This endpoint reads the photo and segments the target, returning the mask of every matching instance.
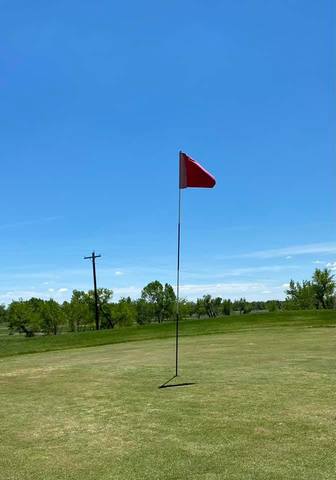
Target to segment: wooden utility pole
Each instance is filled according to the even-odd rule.
[[[84,259],[88,259],[92,260],[93,276],[94,287],[95,307],[95,316],[96,330],[100,330],[99,316],[99,312],[98,295],[97,290],[96,271],[96,267],[95,262],[96,258],[98,258],[102,256],[100,255],[95,255],[95,252],[93,251],[91,256],[84,257]]]

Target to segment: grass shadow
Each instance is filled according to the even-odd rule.
[[[175,383],[171,384],[170,382],[174,380],[174,379],[178,377],[175,375],[157,388],[159,388],[159,389],[176,387],[189,386],[197,384],[193,382]]]

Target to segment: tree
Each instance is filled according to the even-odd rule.
[[[153,306],[153,315],[156,321],[160,323],[165,319],[171,318],[174,313],[176,298],[175,293],[171,285],[166,283],[164,287],[158,280],[151,282],[142,289],[141,299]]]
[[[199,319],[206,314],[205,304],[204,303],[204,298],[198,298],[196,301],[195,308],[195,310],[194,308],[195,313]]]
[[[233,303],[233,310],[238,311],[239,311],[240,314],[247,314],[251,312],[251,308],[245,298],[240,298],[239,300],[235,300]]]
[[[136,308],[130,298],[121,298],[118,303],[110,304],[111,322],[113,325],[112,329],[115,325],[126,326],[130,326],[134,324],[136,320]]]
[[[332,298],[335,290],[335,286],[334,277],[331,273],[331,271],[326,268],[325,270],[316,269],[313,275],[313,280],[312,284],[314,291],[317,303],[318,306],[322,306],[323,309],[329,308],[327,307],[332,304]]]
[[[156,320],[161,323],[162,318],[161,316],[163,304],[163,285],[158,281],[153,281],[148,284],[144,287],[142,291],[141,298],[153,306],[153,313]]]
[[[287,308],[300,309],[311,309],[316,306],[316,302],[315,289],[312,282],[304,280],[302,283],[298,282],[295,283],[294,280],[290,280],[289,287],[286,291],[287,296],[286,301],[287,305],[286,306]]]
[[[98,303],[98,307],[101,312],[103,312],[105,306],[109,304],[112,299],[113,295],[113,291],[109,289],[105,288],[98,288],[97,291]],[[94,290],[89,290],[86,295],[87,302],[90,307],[93,317],[95,314],[95,294]]]
[[[184,318],[184,319],[192,316],[195,310],[195,305],[194,303],[182,298],[182,299],[179,300],[179,308],[180,318]],[[175,309],[175,301],[174,303],[174,311]]]
[[[224,299],[222,303],[222,311],[225,316],[227,316],[231,314],[231,312],[232,304],[230,299]]]
[[[312,281],[305,280],[300,283],[293,280],[290,281],[289,287],[286,291],[287,295],[285,306],[285,308],[299,309],[328,308],[333,308],[334,302],[335,284],[334,277],[329,269],[319,270],[321,269],[316,269],[313,275]]]
[[[89,326],[93,326],[94,318],[92,312],[92,308],[91,301],[88,297],[87,292],[74,289],[72,293],[71,302],[64,302],[63,309],[67,318],[70,330],[76,332],[82,328]]]
[[[250,304],[252,310],[257,311],[262,311],[268,309],[267,304],[269,302],[259,301],[252,301]]]
[[[1,304],[0,305],[0,324],[3,323],[7,322],[7,311],[5,305]]]
[[[205,311],[209,318],[216,316],[213,308],[213,301],[211,295],[208,294],[203,296],[203,302]]]
[[[165,319],[171,319],[176,311],[176,296],[173,288],[170,284],[166,283],[165,284],[163,292],[162,314],[162,318]]]
[[[281,303],[279,301],[275,300],[270,300],[266,302],[267,310],[270,312],[275,312],[279,309],[281,308]]]
[[[70,331],[77,331],[83,328],[93,328],[95,320],[95,299],[94,290],[89,290],[88,292],[77,290],[73,290],[72,297],[70,302],[64,302],[63,309],[68,320]],[[99,310],[101,314],[101,323],[103,328],[113,328],[109,308],[110,301],[113,295],[113,291],[105,288],[98,288],[97,290]]]
[[[25,336],[32,336],[37,332],[42,332],[48,334],[57,334],[60,326],[64,323],[65,318],[63,308],[54,300],[45,300],[34,297],[25,301],[21,300],[12,302],[8,308],[8,313],[9,327],[11,331],[16,331],[27,334]]]
[[[221,297],[217,297],[213,299],[212,298],[211,304],[212,302],[212,306],[213,316],[215,317],[221,314],[222,306],[222,299]]]
[[[16,331],[24,334],[28,337],[32,337],[36,332],[40,330],[40,322],[39,316],[34,307],[39,299],[32,299],[28,301],[21,300],[13,301],[9,306],[7,311],[8,315],[9,328],[11,332]]]
[[[44,333],[49,334],[57,335],[59,330],[60,326],[64,324],[65,318],[64,310],[62,308],[55,300],[51,299],[46,301],[42,301],[39,306],[39,310],[38,313],[40,317],[40,321],[41,329]]]
[[[136,317],[136,321],[139,325],[143,325],[149,323],[150,323],[153,317],[153,306],[144,299],[140,298],[141,299],[136,300],[135,305]]]
[[[111,310],[110,306],[113,295],[113,291],[109,289],[105,288],[98,288],[97,291],[98,303],[98,307],[100,314],[101,320],[101,326],[104,328],[113,328],[114,324],[111,315]],[[94,290],[89,290],[87,293],[87,298],[88,304],[90,308],[93,320],[95,316],[95,295]]]

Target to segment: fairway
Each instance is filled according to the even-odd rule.
[[[275,327],[181,338],[181,376],[177,382],[196,382],[190,386],[160,389],[159,385],[172,376],[174,363],[174,343],[172,338],[159,339],[15,356],[0,359],[1,409],[0,480],[103,480],[150,479],[307,480],[336,479],[335,328],[281,327]]]

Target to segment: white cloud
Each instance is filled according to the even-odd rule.
[[[234,298],[245,297],[249,300],[256,300],[279,299],[285,298],[284,297],[283,287],[275,286],[259,282],[230,282],[226,283],[192,284],[186,284],[180,285],[180,293],[181,297],[191,300],[201,297],[206,294],[234,299]],[[139,298],[141,294],[142,287],[132,286],[125,286],[127,287],[115,288],[113,290],[114,294],[113,298],[116,302],[119,298],[129,296],[134,299]],[[174,286],[175,292],[176,290],[176,286]]]
[[[181,297],[193,300],[207,294],[233,299],[241,297],[245,297],[249,300],[258,300],[279,299],[284,298],[284,294],[283,289],[287,287],[287,283],[281,287],[259,282],[229,282],[227,283],[191,284],[185,284],[180,286]],[[0,304],[3,303],[7,304],[20,298],[27,299],[34,297],[46,299],[52,298],[61,301],[68,297],[70,292],[66,287],[55,289],[48,289],[44,291],[23,290],[0,292]],[[116,301],[122,297],[129,296],[134,299],[139,298],[141,294],[142,287],[132,285],[113,289],[114,295],[113,299]]]
[[[24,290],[25,289],[12,291],[0,292],[0,304],[3,303],[7,304],[14,300],[24,299],[25,300],[35,297],[45,299],[55,298],[55,300],[64,299],[68,292],[68,288],[60,288],[56,290],[52,288],[46,290],[42,290],[38,291],[31,288],[30,289]]]
[[[292,259],[292,256],[289,255],[284,258],[288,259]]]
[[[336,253],[336,243],[318,243],[314,244],[310,244],[290,246],[284,248],[263,250],[247,253],[245,254],[235,255],[229,258],[262,258],[264,259],[280,257],[284,257],[296,255],[300,255],[315,254],[319,253],[324,254]]]
[[[250,300],[265,299],[265,294],[270,298],[274,298],[279,297],[279,292],[276,290],[262,283],[255,282],[237,283],[228,283],[206,284],[191,284],[181,285],[180,288],[181,296],[190,299],[195,299],[206,294],[223,297],[236,298],[240,296],[243,296]]]
[[[336,262],[329,262],[326,264],[327,268],[328,268],[333,271],[336,271]]]
[[[199,279],[213,279],[226,277],[230,276],[235,277],[243,276],[261,273],[274,272],[278,272],[296,269],[302,268],[297,265],[271,265],[252,267],[246,267],[227,269],[222,270],[220,273],[210,273],[194,272],[186,270],[182,270],[184,277]]]
[[[326,263],[319,260],[315,260],[314,259],[313,264],[321,264]]]
[[[116,271],[114,272],[115,276],[121,276],[125,274],[121,271]]]
[[[141,293],[142,287],[130,286],[127,287],[113,288],[113,292],[114,294],[113,299],[115,300],[122,297],[126,297],[129,296],[134,299],[139,297]]]
[[[7,304],[11,302],[13,300],[25,299],[29,299],[33,297],[42,298],[47,298],[51,297],[46,293],[48,292],[38,292],[35,290],[18,290],[16,291],[10,291],[2,293],[0,291],[0,304],[3,303]]]

